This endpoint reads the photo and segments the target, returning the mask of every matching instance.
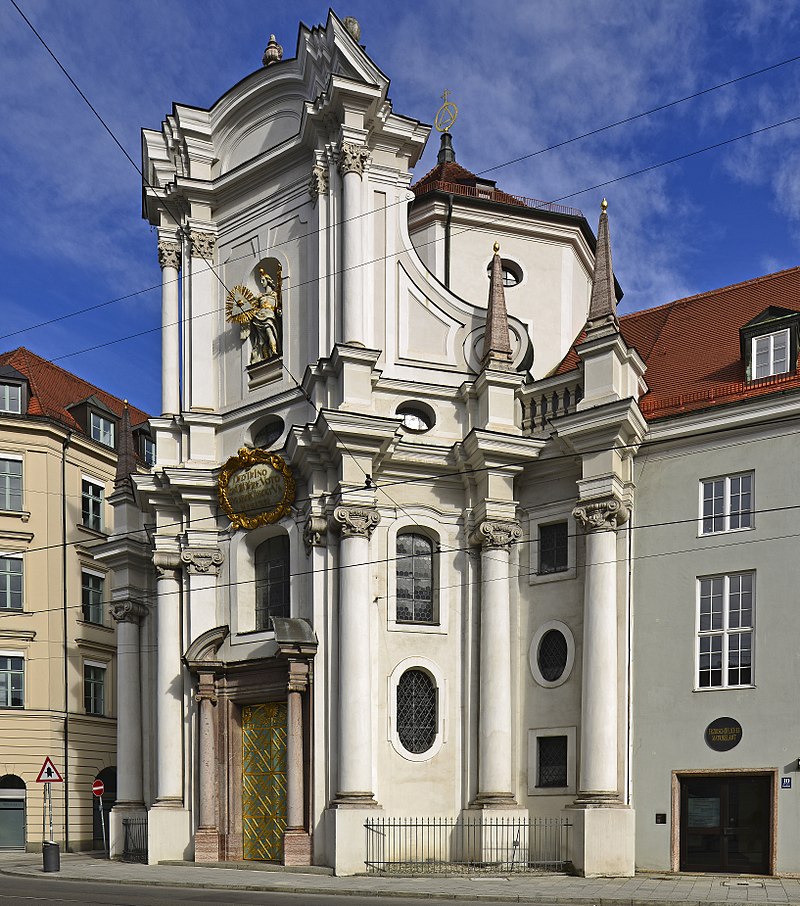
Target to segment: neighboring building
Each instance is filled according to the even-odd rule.
[[[122,401],[21,347],[0,356],[0,849],[39,849],[42,839],[43,784],[35,782],[47,756],[65,780],[53,785],[54,838],[73,849],[102,848],[101,818],[91,788],[96,777],[105,781],[104,810],[108,813],[116,798],[116,655],[115,624],[108,606],[110,586],[107,569],[95,561],[92,550],[110,532],[114,515],[108,500],[114,489],[120,446],[130,451],[130,421],[144,456],[152,443],[143,411],[126,408]]]
[[[580,212],[510,195],[458,165],[449,134],[443,136],[437,167],[408,190],[429,129],[392,111],[386,78],[360,47],[358,24],[330,14],[325,27],[300,28],[296,58],[286,59],[273,39],[259,68],[207,110],[176,104],[159,132],[144,131],[145,216],[158,230],[163,286],[162,416],[155,419],[158,467],[115,496],[116,531],[98,556],[114,573],[113,597],[120,612],[118,805],[112,816],[112,850],[123,849],[125,820],[147,818],[148,859],[258,859],[334,866],[339,874],[364,870],[368,819],[443,817],[476,822],[481,854],[493,845],[492,820],[569,817],[571,861],[582,874],[631,874],[635,867],[800,871],[795,792],[775,793],[778,774],[794,769],[790,724],[775,730],[796,681],[790,590],[798,583],[787,527],[798,494],[789,454],[797,411],[798,270],[619,319],[607,213],[601,212],[597,240]],[[736,718],[745,730],[742,743],[723,754],[702,742],[713,718]],[[734,723],[723,719],[711,745],[726,746],[738,739]],[[759,673],[752,665],[756,576],[759,601]],[[138,542],[144,523],[152,526],[152,545]]]

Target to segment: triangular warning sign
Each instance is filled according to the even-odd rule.
[[[49,756],[47,756],[36,780],[37,783],[63,782],[63,778],[55,767]]]

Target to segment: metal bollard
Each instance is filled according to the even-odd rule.
[[[43,872],[60,872],[60,851],[59,844],[51,841],[44,841],[42,853],[43,855]]]

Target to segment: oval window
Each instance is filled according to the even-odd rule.
[[[396,707],[397,732],[401,745],[411,754],[421,754],[431,749],[436,738],[437,728],[437,689],[431,677],[424,670],[412,669],[406,671],[400,678],[396,691]]]
[[[270,447],[279,439],[283,432],[284,428],[284,422],[279,416],[273,416],[266,421],[254,436],[253,443],[254,447],[265,449]]]
[[[502,281],[505,288],[513,287],[521,283],[523,278],[522,270],[517,263],[507,259],[502,259],[501,263],[502,271]],[[487,275],[491,278],[492,267],[490,263],[487,269]]]
[[[549,682],[554,682],[561,678],[566,668],[568,660],[568,643],[563,633],[556,629],[549,629],[542,637],[539,644],[537,655],[537,664],[542,677]]]
[[[402,420],[403,427],[407,430],[412,432],[421,433],[428,431],[435,425],[435,419],[432,410],[419,404],[403,404],[397,408],[396,413]]]

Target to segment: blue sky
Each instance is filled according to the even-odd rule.
[[[336,13],[358,17],[367,51],[392,81],[390,93],[396,112],[431,122],[446,87],[461,110],[453,134],[459,162],[477,172],[800,53],[800,3],[789,0],[523,0],[439,0],[435,3],[350,0]],[[0,226],[0,349],[27,347],[155,414],[160,410],[160,282],[155,236],[141,217],[141,180],[9,3],[0,4],[0,166],[4,187]],[[624,313],[796,265],[800,230],[800,124],[789,125],[598,190],[572,195],[592,185],[800,114],[800,60],[638,121],[488,173],[507,191],[547,199],[571,196],[565,203],[582,208],[594,227],[603,193],[609,200],[615,270],[625,292]],[[311,26],[327,19],[325,3],[235,0],[17,0],[135,161],[140,157],[140,127],[158,128],[173,101],[206,107],[259,64],[271,31],[293,56],[300,20]],[[419,177],[435,163],[436,135],[415,172]],[[71,313],[133,293],[137,295],[84,314]]]

